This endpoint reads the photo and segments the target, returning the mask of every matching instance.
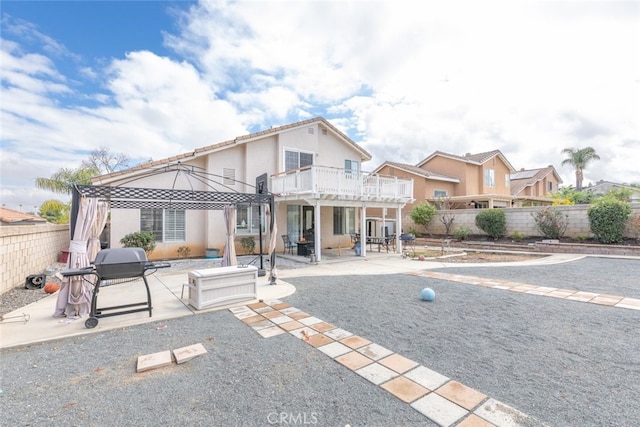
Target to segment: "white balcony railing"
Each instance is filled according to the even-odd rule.
[[[319,166],[311,166],[276,174],[271,177],[271,192],[285,196],[309,194],[314,197],[333,196],[347,196],[364,199],[395,199],[406,202],[413,198],[413,181],[390,176]]]

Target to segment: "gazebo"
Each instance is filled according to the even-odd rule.
[[[235,265],[234,232],[235,222],[232,217],[236,206],[240,204],[257,205],[261,222],[266,215],[269,221],[270,236],[268,251],[270,257],[270,283],[275,285],[275,250],[277,230],[274,206],[274,196],[268,190],[268,178],[266,173],[256,178],[255,193],[245,193],[234,191],[212,191],[130,187],[126,186],[74,185],[72,195],[72,206],[70,216],[70,241],[68,263],[69,268],[78,269],[86,267],[92,263],[100,248],[99,236],[106,225],[109,209],[170,209],[193,210],[224,210],[225,225],[227,230],[227,242],[222,260],[228,265]],[[76,316],[82,317],[89,314],[92,295],[91,283],[95,281],[95,276],[88,275],[67,278],[63,280],[53,317]],[[192,169],[186,169],[178,163],[172,167],[164,167],[159,170],[152,170],[149,174],[170,173],[193,173]],[[259,251],[259,276],[266,275],[263,265],[262,229],[260,226]],[[203,181],[202,174],[193,174],[198,180]],[[207,185],[213,189],[213,185]]]

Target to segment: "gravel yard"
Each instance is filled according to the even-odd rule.
[[[4,315],[48,296],[42,289],[27,289],[23,286],[18,286],[0,295],[0,316]],[[538,255],[516,254],[477,252],[464,254],[445,258],[447,263],[491,262],[506,262],[521,261],[540,256]],[[172,265],[171,269],[160,271],[161,274],[167,271],[189,270],[214,267],[220,265],[220,259],[182,259],[169,261]],[[307,263],[299,263],[282,257],[278,257],[278,269],[303,268],[310,265]],[[248,263],[255,260],[255,257],[240,257],[238,261]],[[66,268],[64,264],[57,263],[50,267],[58,271]],[[54,282],[60,284],[60,280],[54,276],[47,276],[47,282]],[[431,256],[439,255],[435,253]]]
[[[225,310],[72,338],[2,350],[0,411],[6,425],[53,426],[135,425],[252,426],[272,425],[273,413],[304,417],[320,426],[431,426],[435,425],[412,408],[288,333],[265,339]],[[539,420],[533,425],[566,426],[640,426],[640,344],[638,311],[565,300],[402,274],[369,276],[352,275],[287,278],[298,290],[284,301],[323,320],[365,338],[515,408]],[[636,287],[640,261],[590,257],[556,265],[490,268],[460,266],[437,269],[448,273],[509,279],[539,285],[556,285],[567,288],[598,287],[601,292],[615,293]],[[135,362],[137,356],[197,343],[201,342],[209,352],[188,362],[136,375]],[[419,291],[426,286],[436,290],[436,301],[429,303],[419,300]]]

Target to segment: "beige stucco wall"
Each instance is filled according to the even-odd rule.
[[[450,176],[454,176],[460,180],[460,183],[454,186],[451,196],[461,196],[479,194],[487,194],[510,195],[510,187],[506,186],[505,176],[511,173],[509,167],[504,163],[500,157],[495,156],[481,165],[477,165],[441,156],[436,156],[420,167],[424,169],[437,173]],[[484,185],[484,171],[487,169],[494,169],[495,187],[488,187]]]
[[[536,227],[532,214],[540,210],[540,207],[528,207],[524,208],[515,208],[505,209],[507,228],[507,235],[511,235],[516,231],[527,236],[539,236],[540,234]],[[480,210],[470,209],[468,210],[440,211],[436,211],[436,215],[429,225],[429,233],[441,235],[445,234],[445,228],[443,223],[438,219],[444,214],[448,212],[452,214],[455,218],[451,232],[461,226],[465,226],[471,229],[472,234],[479,235],[486,234],[475,226],[475,218]],[[553,208],[561,211],[568,215],[568,226],[565,237],[575,237],[582,236],[593,237],[590,230],[587,212],[589,205],[573,205],[569,206],[554,206]],[[410,218],[409,213],[403,216],[403,228],[406,232],[413,228],[420,232],[424,232],[424,228],[420,226],[416,226]],[[640,214],[640,203],[632,203],[633,214]],[[629,234],[628,237],[634,237]]]
[[[183,173],[167,173],[139,179],[122,185],[130,187],[180,189],[205,191],[209,189],[205,184]],[[127,234],[140,231],[140,209],[111,209],[110,221],[111,227],[110,244],[112,248],[122,247],[120,240]],[[188,245],[191,249],[191,256],[205,255],[205,250],[208,246],[207,235],[203,232],[207,219],[205,211],[191,210],[186,212],[186,232]],[[178,257],[177,249],[187,243],[183,242],[172,242],[168,243],[158,242],[153,252],[149,255],[149,259],[165,259]],[[186,167],[205,167],[205,158],[182,163]],[[214,178],[222,183],[222,178]]]
[[[275,135],[268,135],[250,140],[240,140],[236,146],[228,146],[197,159],[181,162],[185,166],[197,166],[205,168],[214,180],[222,182],[223,168],[231,168],[235,170],[235,179],[240,182],[228,187],[213,184],[216,190],[226,192],[253,193],[256,177],[265,173],[271,175],[284,171],[284,150],[288,149],[314,153],[314,165],[344,168],[345,158],[363,163],[362,154],[352,146],[338,139],[332,131],[323,132],[324,126],[317,124],[313,124],[305,127],[286,129]],[[208,248],[218,248],[222,254],[225,243],[224,219],[222,211],[187,211],[186,223],[187,237],[186,242],[166,243],[157,242],[155,250],[150,254],[149,259],[177,258],[177,248],[187,244],[191,249],[190,256],[203,256]],[[129,233],[139,231],[140,223],[140,214],[138,209],[111,209],[111,247],[120,247],[120,238]],[[180,175],[174,184],[175,173],[155,175],[151,178],[140,179],[125,185],[139,187],[189,189],[211,191],[211,187],[194,179],[188,180],[186,175]],[[322,208],[321,213],[323,236],[323,246],[336,245],[344,240],[350,240],[347,236],[333,236],[333,213],[331,208]],[[277,207],[278,233],[278,249],[283,247],[281,235],[286,233],[286,204],[282,203]],[[235,248],[238,253],[243,253],[239,240],[247,234],[236,236]],[[258,234],[254,234],[256,244],[258,248]]]
[[[481,165],[480,169],[478,179],[481,184],[482,192],[480,193],[489,194],[510,195],[510,188],[505,185],[506,177],[512,173],[499,156],[495,156]],[[494,169],[494,179],[495,187],[489,187],[484,184],[484,172],[489,169]]]
[[[69,225],[39,224],[41,225],[7,226],[0,226],[0,294],[17,286],[24,286],[27,275],[40,274],[50,265],[57,262],[62,250],[68,250],[70,241],[69,232]]]

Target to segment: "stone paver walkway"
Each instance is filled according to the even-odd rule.
[[[273,300],[231,308],[230,311],[239,319],[252,328],[262,337],[267,338],[287,333],[306,342],[335,361],[391,394],[437,424],[443,426],[478,427],[531,425],[540,423],[523,413],[482,393],[449,378],[379,345],[320,319],[278,300]]]
[[[490,279],[482,277],[429,271],[409,273],[418,276],[444,280],[486,287],[543,296],[590,303],[627,309],[640,310],[640,299],[626,297],[613,295],[579,291],[552,287],[540,286],[506,280],[496,279]]]

